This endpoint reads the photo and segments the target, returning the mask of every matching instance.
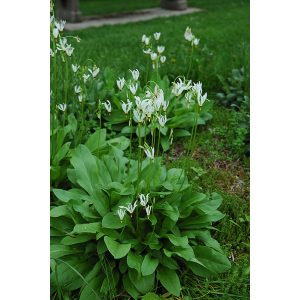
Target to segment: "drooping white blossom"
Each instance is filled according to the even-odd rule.
[[[120,91],[121,90],[122,90],[125,84],[125,79],[123,78],[119,78],[117,81],[117,85]]]
[[[75,93],[78,94],[80,93],[82,89],[81,88],[81,87],[76,85],[74,88]]]
[[[129,88],[132,94],[135,95],[138,88],[138,84],[136,83],[137,84],[133,84],[129,85]]]
[[[158,120],[161,127],[164,127],[167,121],[167,119],[166,115],[162,116],[162,115],[158,117]]]
[[[194,36],[192,33],[191,28],[189,27],[187,27],[184,34],[184,37],[186,40],[191,42],[193,40]]]
[[[191,80],[187,82],[187,83],[181,80],[181,77],[180,79],[179,77],[178,82],[173,82],[172,92],[175,96],[179,96],[181,95],[183,91],[188,90],[191,88]]]
[[[151,49],[146,49],[148,50],[144,50],[142,51],[146,54],[150,54],[149,55],[153,52],[152,51]]]
[[[146,207],[147,204],[149,200],[149,194],[145,195],[144,194],[140,194],[139,197],[140,201],[140,205],[144,207]]]
[[[104,102],[104,106],[108,113],[109,111],[109,114],[112,110],[111,104],[109,100],[107,100]]]
[[[201,39],[195,38],[192,40],[192,45],[197,46],[199,44],[200,40]]]
[[[55,27],[53,29],[53,37],[56,38],[57,38],[59,34],[59,30]]]
[[[135,109],[133,111],[134,118],[136,122],[140,123],[144,122],[145,116],[143,113]]]
[[[156,60],[158,56],[157,53],[153,52],[151,54],[151,60],[154,61]]]
[[[97,76],[100,70],[99,67],[95,66],[94,65],[93,69],[88,69],[88,70],[93,77],[94,78]]]
[[[123,206],[119,206],[119,208],[124,209],[125,209],[131,214],[132,214],[137,206],[137,201],[135,201],[134,204],[128,204],[127,207]]]
[[[164,46],[158,46],[157,49],[158,53],[160,54],[164,52],[165,48]]]
[[[133,70],[130,70],[131,73],[134,80],[137,81],[139,77],[139,70],[137,69]]]
[[[83,75],[84,83],[86,83],[90,76],[90,74],[85,74]]]
[[[151,160],[155,160],[154,159],[155,150],[154,147],[150,147],[146,142],[144,146],[140,146],[144,151],[147,157],[151,159]]]
[[[81,104],[83,97],[80,93],[78,96],[78,100]]]
[[[121,221],[122,222],[126,214],[126,210],[125,210],[121,208],[119,208],[117,212],[118,215]]]
[[[160,59],[161,63],[165,63],[166,59],[166,56],[161,56]]]
[[[75,74],[78,70],[79,70],[80,66],[75,64],[76,65],[72,64],[72,69]]]
[[[148,219],[151,213],[152,206],[149,206],[149,205],[145,208]]]
[[[158,41],[160,39],[161,33],[160,32],[156,32],[153,34],[155,39],[156,40]]]
[[[122,110],[123,110],[125,114],[129,114],[127,113],[131,110],[132,104],[132,102],[127,99],[127,103],[126,103],[122,101],[122,106],[121,104]]]
[[[64,102],[63,104],[58,104],[57,107],[58,109],[64,112],[66,110],[67,106]]]

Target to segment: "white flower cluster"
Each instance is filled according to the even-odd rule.
[[[185,96],[188,106],[193,100],[197,101],[198,104],[201,108],[207,99],[207,94],[206,92],[203,96],[202,88],[202,84],[200,81],[197,83],[193,83],[193,85],[191,80],[187,81],[182,81],[180,77],[177,82],[173,82],[172,92],[176,97],[180,96],[185,90],[186,92]]]
[[[200,39],[197,38],[193,35],[190,27],[187,27],[184,34],[184,38],[188,41],[191,42],[192,47],[193,46],[197,46],[199,44],[200,40]]]
[[[137,200],[132,204],[127,204],[127,206],[119,206],[119,208],[117,211],[117,213],[122,223],[127,211],[132,217],[133,212],[134,212],[138,205],[138,200]],[[139,204],[145,209],[148,219],[151,213],[152,207],[151,205],[148,205],[149,199],[149,194],[143,195],[145,194],[140,194],[139,197]]]
[[[164,64],[166,60],[166,56],[162,55],[165,50],[165,46],[159,45],[156,46],[158,47],[153,47],[155,46],[151,45],[151,39],[150,35],[148,38],[144,33],[142,37],[142,42],[144,45],[144,47],[143,52],[148,55],[150,56],[152,63],[152,67],[154,68],[158,68],[160,67],[160,63]],[[158,42],[160,38],[161,34],[160,32],[155,32],[153,35],[155,40]]]
[[[141,147],[143,149],[147,157],[151,159],[152,160],[154,160],[155,156],[154,158],[155,151],[154,147],[150,147],[146,142],[144,146],[138,146]]]

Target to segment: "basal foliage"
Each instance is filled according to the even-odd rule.
[[[221,203],[221,198],[216,192],[209,195],[192,191],[184,172],[180,169],[166,169],[159,158],[143,160],[140,174],[138,176],[138,162],[125,157],[122,148],[102,142],[99,149],[107,149],[99,155],[93,155],[96,146],[91,143],[80,145],[71,153],[71,166],[68,170],[68,176],[71,186],[69,190],[53,189],[56,200],[51,209],[51,286],[53,295],[59,291],[70,295],[75,291],[80,290],[80,299],[112,299],[121,293],[127,293],[134,299],[153,290],[158,280],[165,289],[175,296],[179,296],[181,287],[179,274],[184,268],[189,268],[198,276],[212,276],[229,269],[230,264],[217,241],[211,237],[212,222],[220,220],[224,215],[217,210]],[[127,213],[122,221],[118,215],[118,208],[135,202],[139,202],[132,214]],[[152,210],[148,217],[139,200],[140,194],[148,194]],[[101,140],[105,141],[105,131],[101,131]],[[99,134],[97,131],[93,136],[98,138]]]

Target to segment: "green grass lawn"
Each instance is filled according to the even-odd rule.
[[[196,60],[191,74],[193,80],[201,80],[203,84],[203,89],[208,92],[211,99],[215,100],[215,94],[220,91],[221,85],[217,77],[218,73],[226,78],[233,68],[245,67],[247,73],[249,75],[249,46],[250,42],[249,23],[249,1],[237,0],[190,0],[189,5],[204,8],[203,12],[182,16],[124,25],[106,26],[99,28],[92,28],[72,33],[82,38],[82,42],[75,47],[76,62],[82,63],[91,58],[100,68],[111,67],[118,76],[122,76],[130,69],[138,68],[144,73],[146,60],[141,50],[140,39],[143,33],[148,35],[158,31],[162,32],[161,44],[166,46],[167,63],[162,68],[162,72],[173,79],[178,75],[187,73],[188,65],[185,55],[187,51],[183,35],[186,27],[190,26],[196,36],[200,38],[201,47],[195,56]],[[211,111],[213,118],[207,125],[201,127],[198,132],[198,144],[193,156],[193,160],[188,161],[188,175],[196,189],[206,192],[219,192],[224,198],[221,210],[226,215],[223,220],[216,225],[217,229],[214,235],[231,258],[232,267],[229,272],[213,279],[200,279],[191,274],[182,274],[183,288],[183,293],[191,299],[249,299],[249,159],[232,150],[230,140],[236,129],[231,121],[234,115],[232,110],[222,107],[213,100],[213,107]],[[172,166],[183,166],[185,162],[184,150],[186,142],[182,140],[175,144],[169,154],[168,164]],[[137,5],[154,5],[157,1],[126,1],[126,6],[129,10],[141,8]],[[106,2],[105,1],[80,1],[86,2],[82,8],[84,14],[94,14],[95,10],[92,6],[92,2]],[[112,13],[113,5],[117,5],[116,12],[124,9],[116,4],[121,1],[109,1],[109,9]],[[248,75],[246,90],[249,94],[249,76]]]
[[[159,0],[126,0],[128,1],[120,0],[80,0],[79,3],[81,12],[84,16],[93,15],[104,15],[129,12],[141,9],[151,8],[154,7],[158,7],[160,2]]]

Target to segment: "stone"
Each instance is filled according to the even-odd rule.
[[[56,1],[57,5],[57,13],[58,19],[66,20],[66,21],[74,23],[75,22],[80,22],[81,20],[81,13],[79,9],[79,4],[78,0],[58,0]]]
[[[161,9],[162,8],[172,10],[186,10],[187,8],[187,0],[160,0]]]

